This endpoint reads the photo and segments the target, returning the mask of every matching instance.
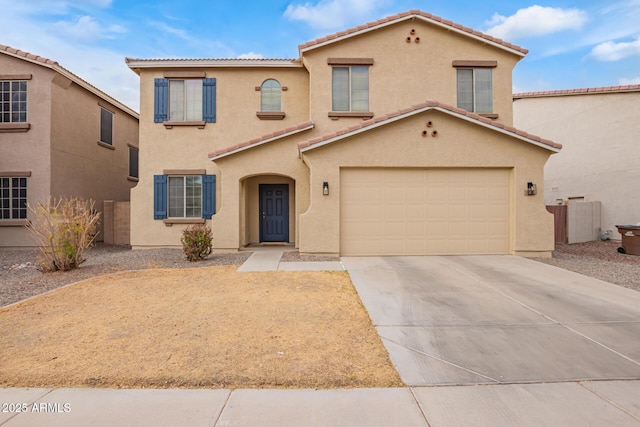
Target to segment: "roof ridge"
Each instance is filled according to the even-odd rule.
[[[6,45],[0,44],[0,52],[34,61],[52,69],[60,74],[65,73],[78,84],[108,102],[112,104],[119,109],[139,119],[139,113],[134,110],[130,107],[115,98],[61,65],[56,61],[18,49]]]
[[[500,131],[529,139],[539,144],[545,145],[555,149],[561,149],[562,145],[535,135],[519,130],[512,126],[506,125],[475,113],[462,109],[434,100],[428,100],[422,103],[413,105],[411,107],[399,110],[366,120],[354,125],[303,141],[297,143],[300,150],[318,144],[345,134],[365,129],[373,125],[410,115],[420,111],[420,110],[435,109],[445,110],[451,113],[464,116],[488,126],[495,128]]]
[[[622,85],[612,86],[596,87],[584,88],[566,89],[543,91],[524,92],[512,94],[512,98],[540,97],[542,96],[565,95],[589,94],[604,93],[634,91],[640,91],[640,84],[632,84],[630,85]]]
[[[388,24],[390,22],[407,19],[408,17],[417,16],[448,26],[473,36],[479,37],[505,47],[519,52],[523,54],[527,54],[528,50],[499,38],[492,36],[440,17],[417,9],[411,9],[411,10],[392,15],[354,27],[347,29],[306,42],[298,46],[300,51],[307,48],[342,37],[351,35],[361,31]]]

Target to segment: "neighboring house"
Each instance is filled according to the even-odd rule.
[[[600,224],[594,224],[594,236],[598,236],[598,225],[604,232],[611,230],[610,238],[621,239],[616,226],[640,223],[640,200],[637,187],[640,180],[640,164],[638,160],[640,127],[640,85],[621,86],[513,94],[514,106],[514,122],[516,127],[535,133],[540,133],[562,144],[564,148],[561,154],[552,157],[545,167],[545,201],[547,205],[564,204],[574,201],[589,201],[600,202]]]
[[[207,223],[212,226],[216,250],[237,250],[247,245],[274,242],[293,243],[301,252],[352,255],[423,254],[511,254],[548,256],[553,249],[553,216],[546,211],[543,202],[543,165],[561,146],[512,128],[512,70],[527,50],[420,11],[409,11],[299,45],[299,59],[126,59],[127,65],[141,77],[140,184],[132,190],[131,244],[135,248],[180,245],[181,232],[188,224]]]
[[[96,209],[102,212],[104,200],[129,200],[129,191],[138,181],[138,114],[51,60],[0,44],[0,247],[35,246],[25,226],[31,215],[26,206],[46,201],[48,197],[73,196],[96,200]]]

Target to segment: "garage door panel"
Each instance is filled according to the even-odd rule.
[[[341,254],[346,255],[455,254],[508,253],[509,225],[509,171],[505,169],[403,169],[399,168],[379,169],[348,169],[341,170]]]

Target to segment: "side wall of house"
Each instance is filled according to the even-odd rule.
[[[545,203],[556,204],[559,199],[564,203],[570,198],[582,198],[586,201],[598,201],[602,202],[601,219],[601,230],[611,230],[613,239],[621,239],[615,225],[636,224],[640,222],[640,200],[637,196],[637,184],[640,180],[640,165],[636,156],[640,131],[640,92],[525,98],[514,101],[515,127],[551,139],[563,145],[562,152],[552,157],[545,166]]]
[[[25,132],[5,132],[0,128],[0,175],[11,176],[18,172],[26,172],[30,174],[27,178],[27,202],[32,206],[39,202],[45,202],[50,193],[50,147],[51,109],[51,80],[55,73],[48,69],[32,63],[0,54],[0,80],[9,79],[17,75],[31,75],[31,79],[27,80],[27,118],[30,128]],[[24,221],[14,221],[0,220],[0,247],[24,247],[33,246],[34,242],[24,226]],[[27,218],[31,218],[29,212]]]
[[[78,197],[95,200],[95,209],[102,213],[104,200],[128,201],[130,197],[130,189],[136,185],[136,181],[129,179],[129,146],[138,147],[138,120],[134,117],[60,75],[55,75],[52,84],[51,179],[51,196]],[[101,107],[113,113],[111,145],[100,143]],[[101,224],[98,240],[103,240]]]

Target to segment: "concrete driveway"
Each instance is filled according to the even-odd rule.
[[[435,256],[431,257],[346,257],[342,260],[402,379],[415,389],[415,395],[431,425],[538,425],[640,425],[640,293],[545,264],[513,256]]]

